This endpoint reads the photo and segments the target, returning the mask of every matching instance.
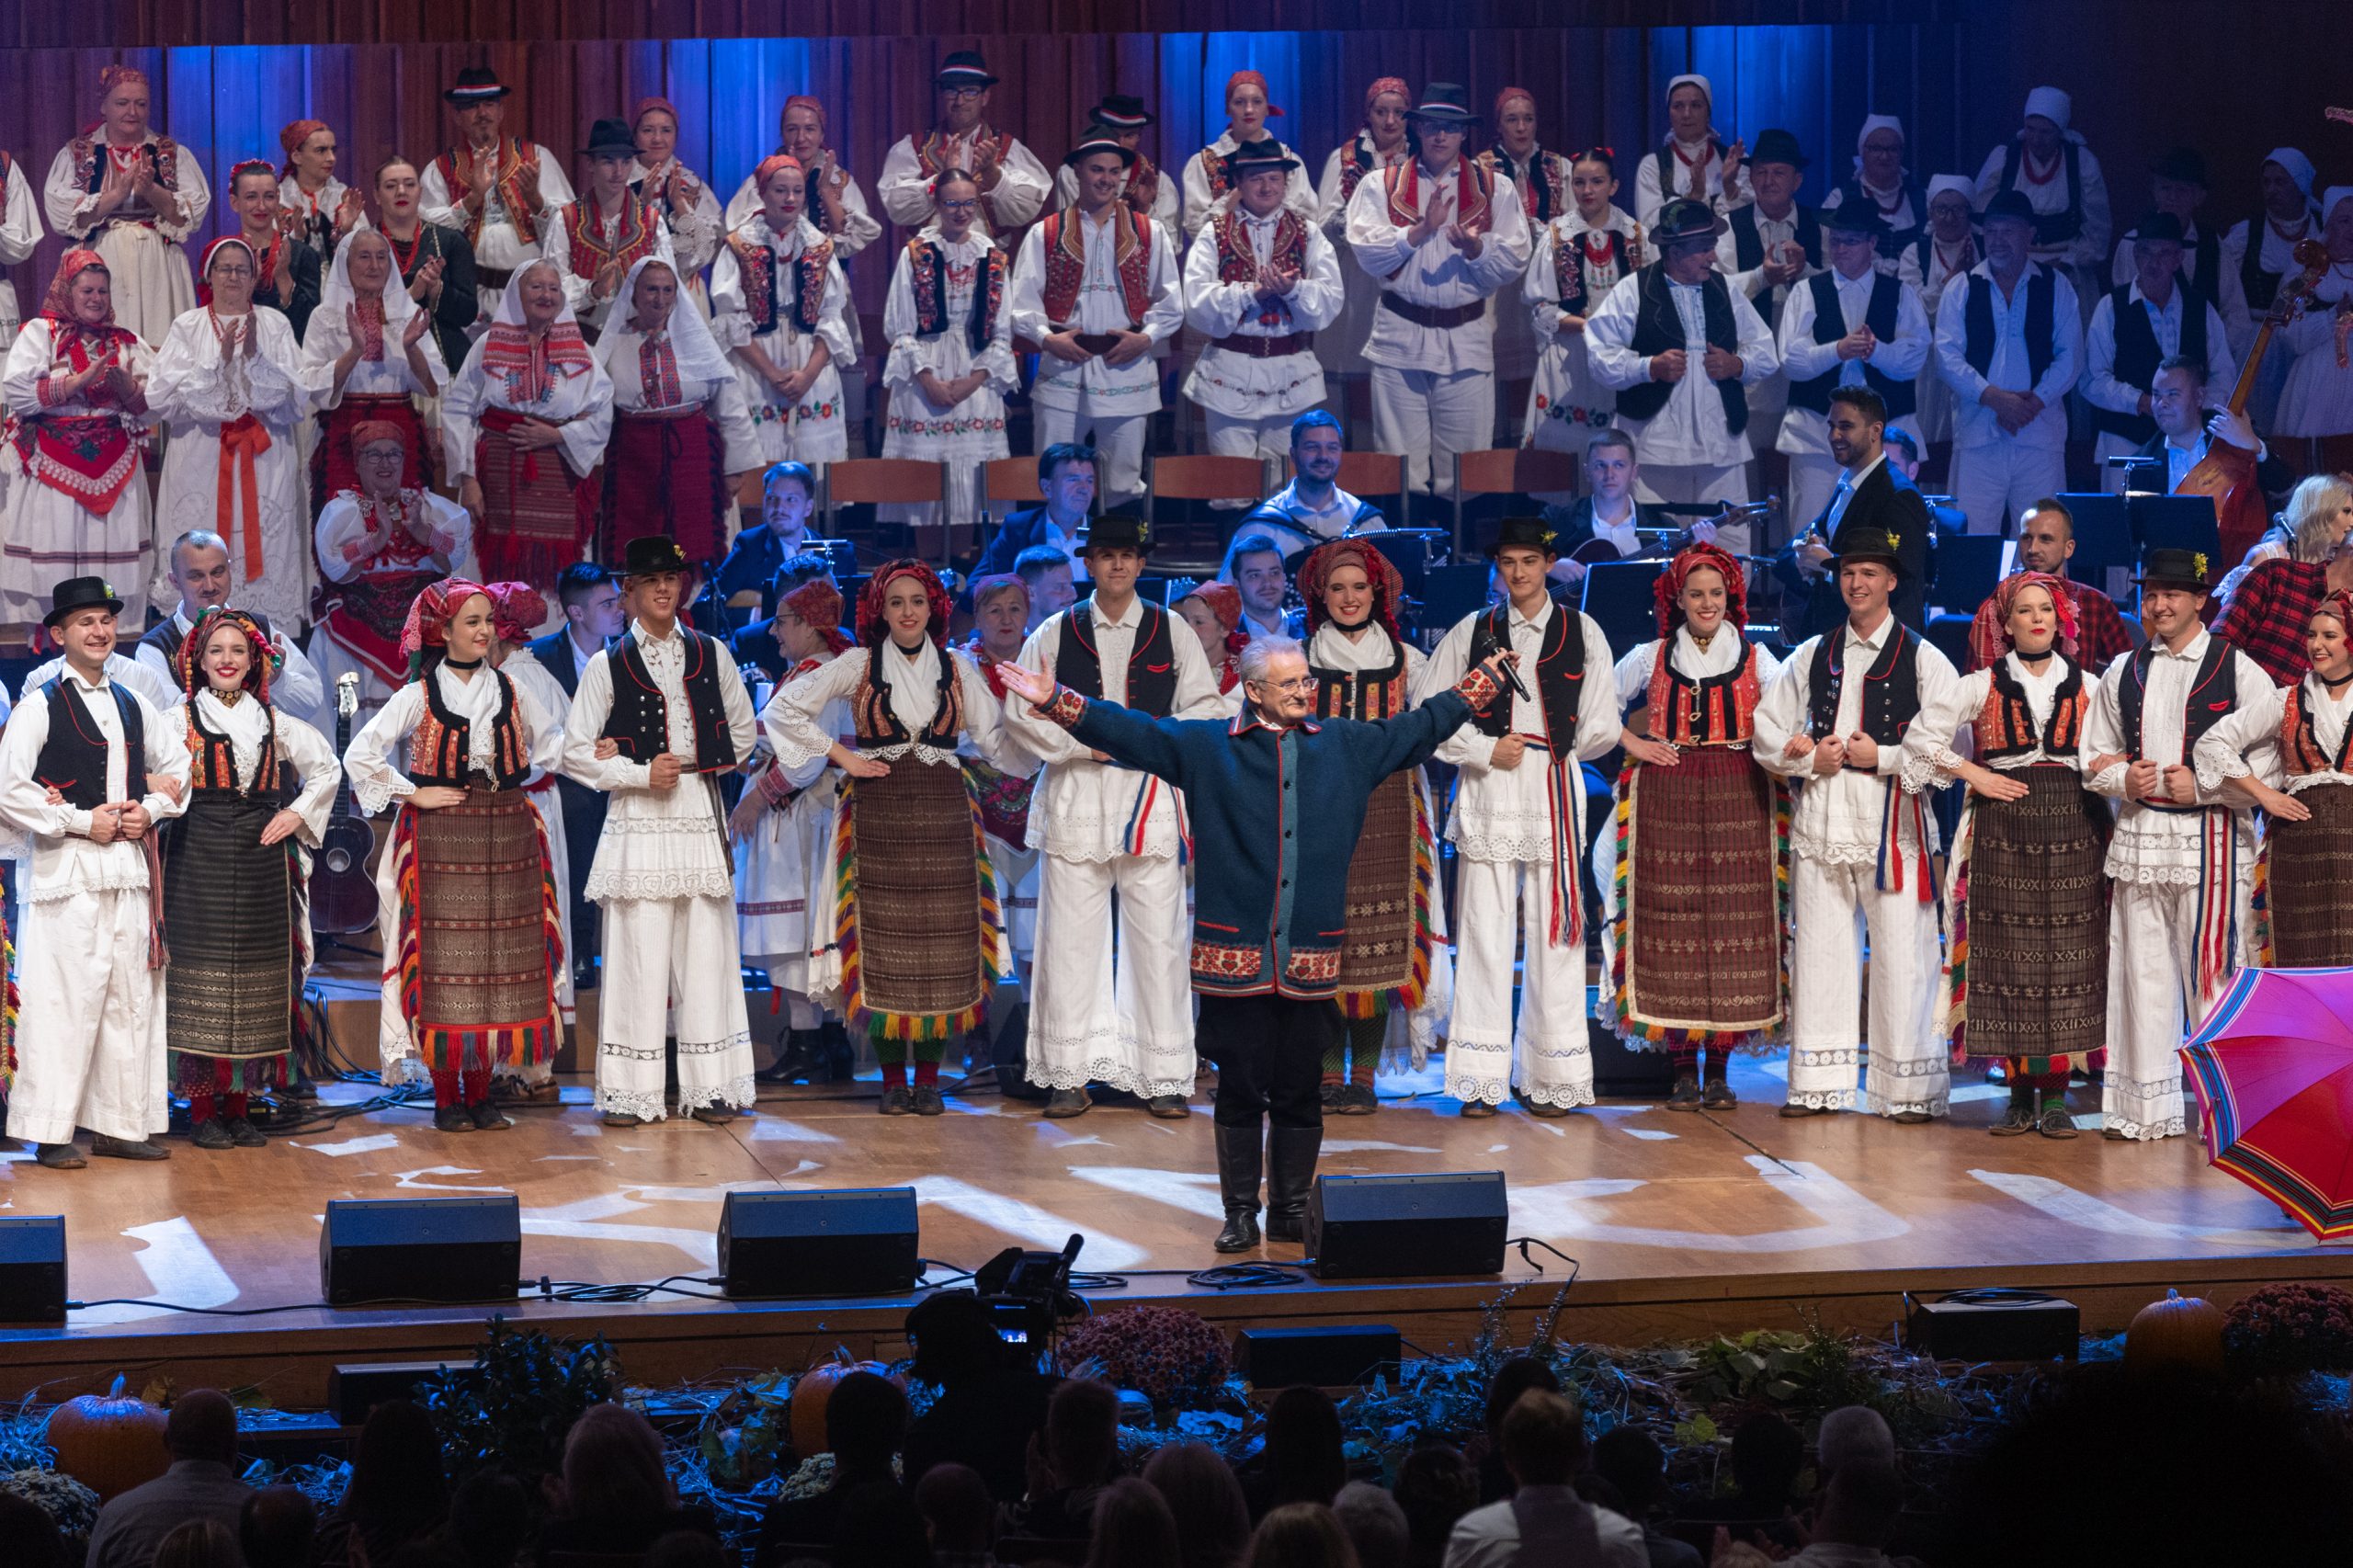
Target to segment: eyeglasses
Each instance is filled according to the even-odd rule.
[[[976,213],[980,204],[977,199],[961,200],[941,201],[937,204],[941,212],[965,213]]]
[[[951,101],[966,101],[978,99],[986,94],[987,88],[983,86],[959,86],[942,89],[942,96]]]
[[[1312,675],[1281,681],[1261,680],[1251,683],[1260,687],[1290,694],[1305,693],[1314,688],[1315,679]]]

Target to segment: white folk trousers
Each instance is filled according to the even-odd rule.
[[[136,1142],[165,1132],[169,1125],[165,1030],[165,971],[149,969],[149,894],[139,888],[79,892],[28,905],[17,955],[21,1009],[17,1038],[18,1070],[7,1101],[7,1134],[29,1144],[70,1142],[78,1125],[104,1136]]]
[[[1403,457],[1406,490],[1449,499],[1455,491],[1455,453],[1487,449],[1495,423],[1495,380],[1491,371],[1467,370],[1448,374],[1374,365],[1370,368],[1374,448]]]
[[[1454,1098],[1499,1104],[1512,1088],[1537,1104],[1571,1107],[1595,1103],[1586,999],[1586,951],[1583,938],[1564,947],[1547,941],[1553,877],[1552,861],[1483,861],[1463,858],[1457,861],[1455,995],[1446,1058],[1446,1093]],[[1521,949],[1518,1020],[1513,1014],[1515,947]]]
[[[1190,1094],[1196,1065],[1186,888],[1182,867],[1175,858],[1120,856],[1107,861],[1066,858],[1048,851],[1040,856],[1040,881],[1035,951],[1030,972],[1026,1075],[1032,1084],[1068,1090],[1097,1082],[1142,1096]]]
[[[2011,517],[2021,517],[2036,500],[2065,490],[2065,465],[2063,449],[2027,446],[2005,437],[1995,441],[1964,448],[1955,445],[1951,460],[1950,493],[1966,517],[1970,534],[1997,536],[2004,534],[2005,507]]]
[[[2189,997],[2196,964],[2196,927],[2200,889],[2195,884],[2117,882],[2113,883],[2107,1018],[2108,1054],[2103,1090],[2104,1126],[2139,1141],[2178,1135],[2186,1131],[2184,1094],[2177,1052],[2190,1023],[2201,1016],[2210,998]],[[2242,873],[2235,890],[2235,919],[2241,934],[2250,929],[2251,879]]]
[[[682,1113],[717,1103],[743,1108],[754,1102],[754,1060],[740,970],[736,914],[730,897],[690,896],[670,899],[614,899],[602,903],[604,937],[596,1090],[596,1108],[660,1120],[665,1114],[665,1040],[676,1034],[679,1108]]]
[[[1902,890],[1879,891],[1871,864],[1828,863],[1797,855],[1791,871],[1791,922],[1794,933],[1789,1103],[1847,1109],[1856,1106],[1856,1070],[1859,1056],[1863,938],[1868,930],[1870,959],[1867,1108],[1882,1116],[1910,1109],[1941,1117],[1949,1108],[1949,1067],[1933,1029],[1939,967],[1938,911],[1934,903],[1922,903],[1910,877]]]

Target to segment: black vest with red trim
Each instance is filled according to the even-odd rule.
[[[1835,273],[1824,271],[1812,275],[1804,285],[1811,290],[1815,312],[1812,338],[1818,345],[1835,344],[1846,335],[1847,328]],[[1864,322],[1881,343],[1895,338],[1902,285],[1892,276],[1875,272]],[[1916,407],[1915,384],[1912,378],[1892,378],[1866,360],[1862,367],[1866,384],[1881,394],[1891,420],[1911,415]],[[1837,384],[1846,365],[1841,361],[1816,377],[1790,385],[1789,405],[1827,415],[1831,392]]]
[[[2050,269],[2029,262],[2026,277],[2027,303],[2024,328],[2031,383],[2039,384],[2055,357],[2054,315],[2055,284]],[[1969,275],[1964,307],[1964,361],[1982,378],[1989,376],[1995,348],[1993,299],[1995,285],[1989,277],[1973,271]]]
[[[2117,285],[2109,297],[2112,312],[2114,348],[2111,374],[2116,381],[2147,393],[2164,355],[2144,302],[2132,299],[2136,284]],[[2201,365],[2207,362],[2207,322],[2209,308],[2205,294],[2194,286],[2185,288],[2177,279],[2176,297],[2180,301],[2181,318],[2178,354]],[[2093,428],[2142,445],[2158,433],[2150,416],[2094,406],[2090,411]]]
[[[1688,347],[1682,319],[1671,297],[1663,260],[1644,267],[1636,277],[1638,308],[1630,347],[1634,354],[1646,358]],[[1740,350],[1730,289],[1722,274],[1711,271],[1700,285],[1706,343],[1735,356]],[[1663,410],[1674,388],[1672,383],[1649,380],[1617,392],[1616,408],[1630,418],[1648,420]],[[1745,430],[1749,411],[1745,389],[1736,377],[1714,383],[1722,402],[1729,432],[1737,436]]]
[[[1895,633],[1865,675],[1858,729],[1881,748],[1897,745],[1920,710],[1918,681],[1918,636],[1891,616],[1887,623]],[[1836,732],[1845,671],[1845,645],[1850,630],[1844,624],[1818,639],[1810,666],[1808,733],[1818,740]]]
[[[2038,213],[2033,222],[2033,244],[2044,247],[2073,242],[2080,233],[2084,223],[2083,188],[2080,169],[2079,142],[2069,136],[2062,143],[2063,171],[2068,199],[2067,207],[2055,213]],[[2004,164],[1996,191],[2016,187],[2023,156],[2023,136],[2014,136],[2005,149]]]
[[[108,789],[109,745],[76,687],[62,674],[42,687],[49,702],[49,731],[36,761],[35,781],[60,791],[66,804],[85,812],[109,802]],[[142,707],[129,690],[111,681],[106,688],[115,700],[119,716],[126,767],[125,800],[140,801],[147,794]]]
[[[2038,733],[2027,690],[2011,672],[2006,656],[1990,665],[1991,687],[1975,728],[1978,757],[1985,761],[2033,753],[2038,747],[2054,757],[2076,753],[2089,700],[2082,668],[2077,663],[2056,652],[2052,656],[2061,662],[2064,671],[2053,693],[2050,716]]]
[[[878,750],[915,742],[936,750],[953,752],[957,748],[963,726],[961,696],[953,656],[947,649],[938,649],[940,671],[936,688],[937,699],[932,717],[919,735],[911,735],[892,707],[892,689],[882,672],[880,647],[869,649],[868,667],[850,706],[854,728],[861,750]]]
[[[1584,239],[1594,231],[1586,230],[1574,236],[1556,236],[1553,244],[1553,259],[1559,307],[1564,313],[1585,315],[1598,306],[1598,300],[1592,298],[1585,269]],[[1607,236],[1609,262],[1619,278],[1628,275],[1629,254],[1628,236],[1620,230],[1599,231]]]
[[[2308,776],[2325,773],[2347,774],[2349,753],[2353,753],[2353,723],[2347,724],[2333,755],[2325,749],[2319,740],[2311,704],[2306,700],[2306,683],[2301,682],[2285,692],[2281,729],[2279,742],[2284,771],[2291,776]]]
[[[2181,760],[2188,761],[2199,740],[2224,715],[2235,707],[2237,697],[2235,660],[2231,657],[2232,648],[2219,638],[2210,638],[2185,703]],[[2132,657],[2130,677],[2120,687],[2120,721],[2131,758],[2145,756],[2143,728],[2147,676],[2156,653],[2154,645],[2142,648]],[[2142,801],[2157,809],[2190,810],[2201,808],[2174,806],[2167,803]]]
[[[1138,600],[1142,615],[1128,664],[1124,708],[1161,719],[1172,716],[1176,689],[1176,658],[1170,629],[1171,617],[1160,607]],[[1102,699],[1103,686],[1093,619],[1092,597],[1064,611],[1064,624],[1056,654],[1054,674],[1059,685],[1091,699]]]
[[[1583,614],[1555,601],[1549,617],[1534,671],[1534,695],[1544,716],[1547,741],[1555,760],[1574,756],[1586,657]],[[1475,617],[1465,668],[1476,666],[1498,650],[1513,647],[1509,632],[1510,607],[1506,601]],[[1507,692],[1470,721],[1481,732],[1499,740],[1510,732],[1516,699]]]
[[[601,736],[618,742],[621,756],[644,763],[670,750],[667,701],[646,665],[632,629],[624,632],[607,653],[611,670],[612,705]],[[711,637],[680,625],[676,633],[688,640],[683,683],[697,749],[693,772],[712,772],[733,767],[738,761],[720,678],[720,663],[730,655]]]
[[[441,699],[437,665],[420,676],[426,707],[410,740],[409,778],[416,784],[461,789],[481,776],[471,762],[470,720],[449,711]],[[492,782],[497,790],[517,789],[530,771],[529,753],[522,736],[515,684],[494,669],[486,669],[475,678],[497,678],[501,687],[500,709],[493,721]]]
[[[250,786],[240,786],[233,740],[205,725],[198,703],[192,700],[184,706],[191,763],[189,787],[192,792],[269,798],[280,796],[281,769],[274,722],[264,737]]]

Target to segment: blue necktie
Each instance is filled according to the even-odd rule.
[[[1842,472],[1826,515],[1827,531],[1834,535],[1847,504],[1851,499],[1853,483],[1851,475]]]

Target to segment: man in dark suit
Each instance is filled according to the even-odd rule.
[[[1851,518],[1885,530],[1900,567],[1900,581],[1890,600],[1893,612],[1907,628],[1925,633],[1931,523],[1928,506],[1912,480],[1893,467],[1884,443],[1886,405],[1874,389],[1863,384],[1833,389],[1827,416],[1829,448],[1841,471],[1830,504],[1809,529],[1776,556],[1775,572],[1786,589],[1807,596],[1806,607],[1787,629],[1796,640],[1819,634],[1844,619],[1845,612],[1827,541]]]
[[[780,683],[790,664],[776,636],[773,612],[734,632],[729,647],[739,666],[756,665],[766,673],[772,683]],[[765,602],[774,605],[781,602],[785,596],[814,578],[832,575],[831,557],[817,552],[804,552],[785,558],[762,591]]]
[[[1075,443],[1051,443],[1038,459],[1039,483],[1044,499],[1040,506],[1009,513],[991,539],[973,574],[979,576],[1014,572],[1020,552],[1034,546],[1050,545],[1069,553],[1074,552],[1093,507],[1097,489],[1097,456],[1093,447]]]
[[[576,562],[565,568],[556,583],[564,625],[527,645],[526,651],[550,672],[568,697],[576,696],[580,675],[591,658],[625,627],[627,615],[617,581],[607,568],[592,562]],[[559,773],[556,778],[570,856],[570,886],[575,989],[591,989],[597,984],[596,958],[599,950],[598,906],[584,894],[606,814],[607,796],[601,791],[583,786]]]
[[[815,535],[816,481],[806,464],[787,460],[772,465],[764,472],[761,525],[742,529],[714,575],[711,591],[722,605],[740,593],[756,590],[762,594],[761,617],[773,615],[776,603],[769,588],[779,567],[789,558],[802,552]],[[715,634],[723,630],[715,626],[709,629]]]

